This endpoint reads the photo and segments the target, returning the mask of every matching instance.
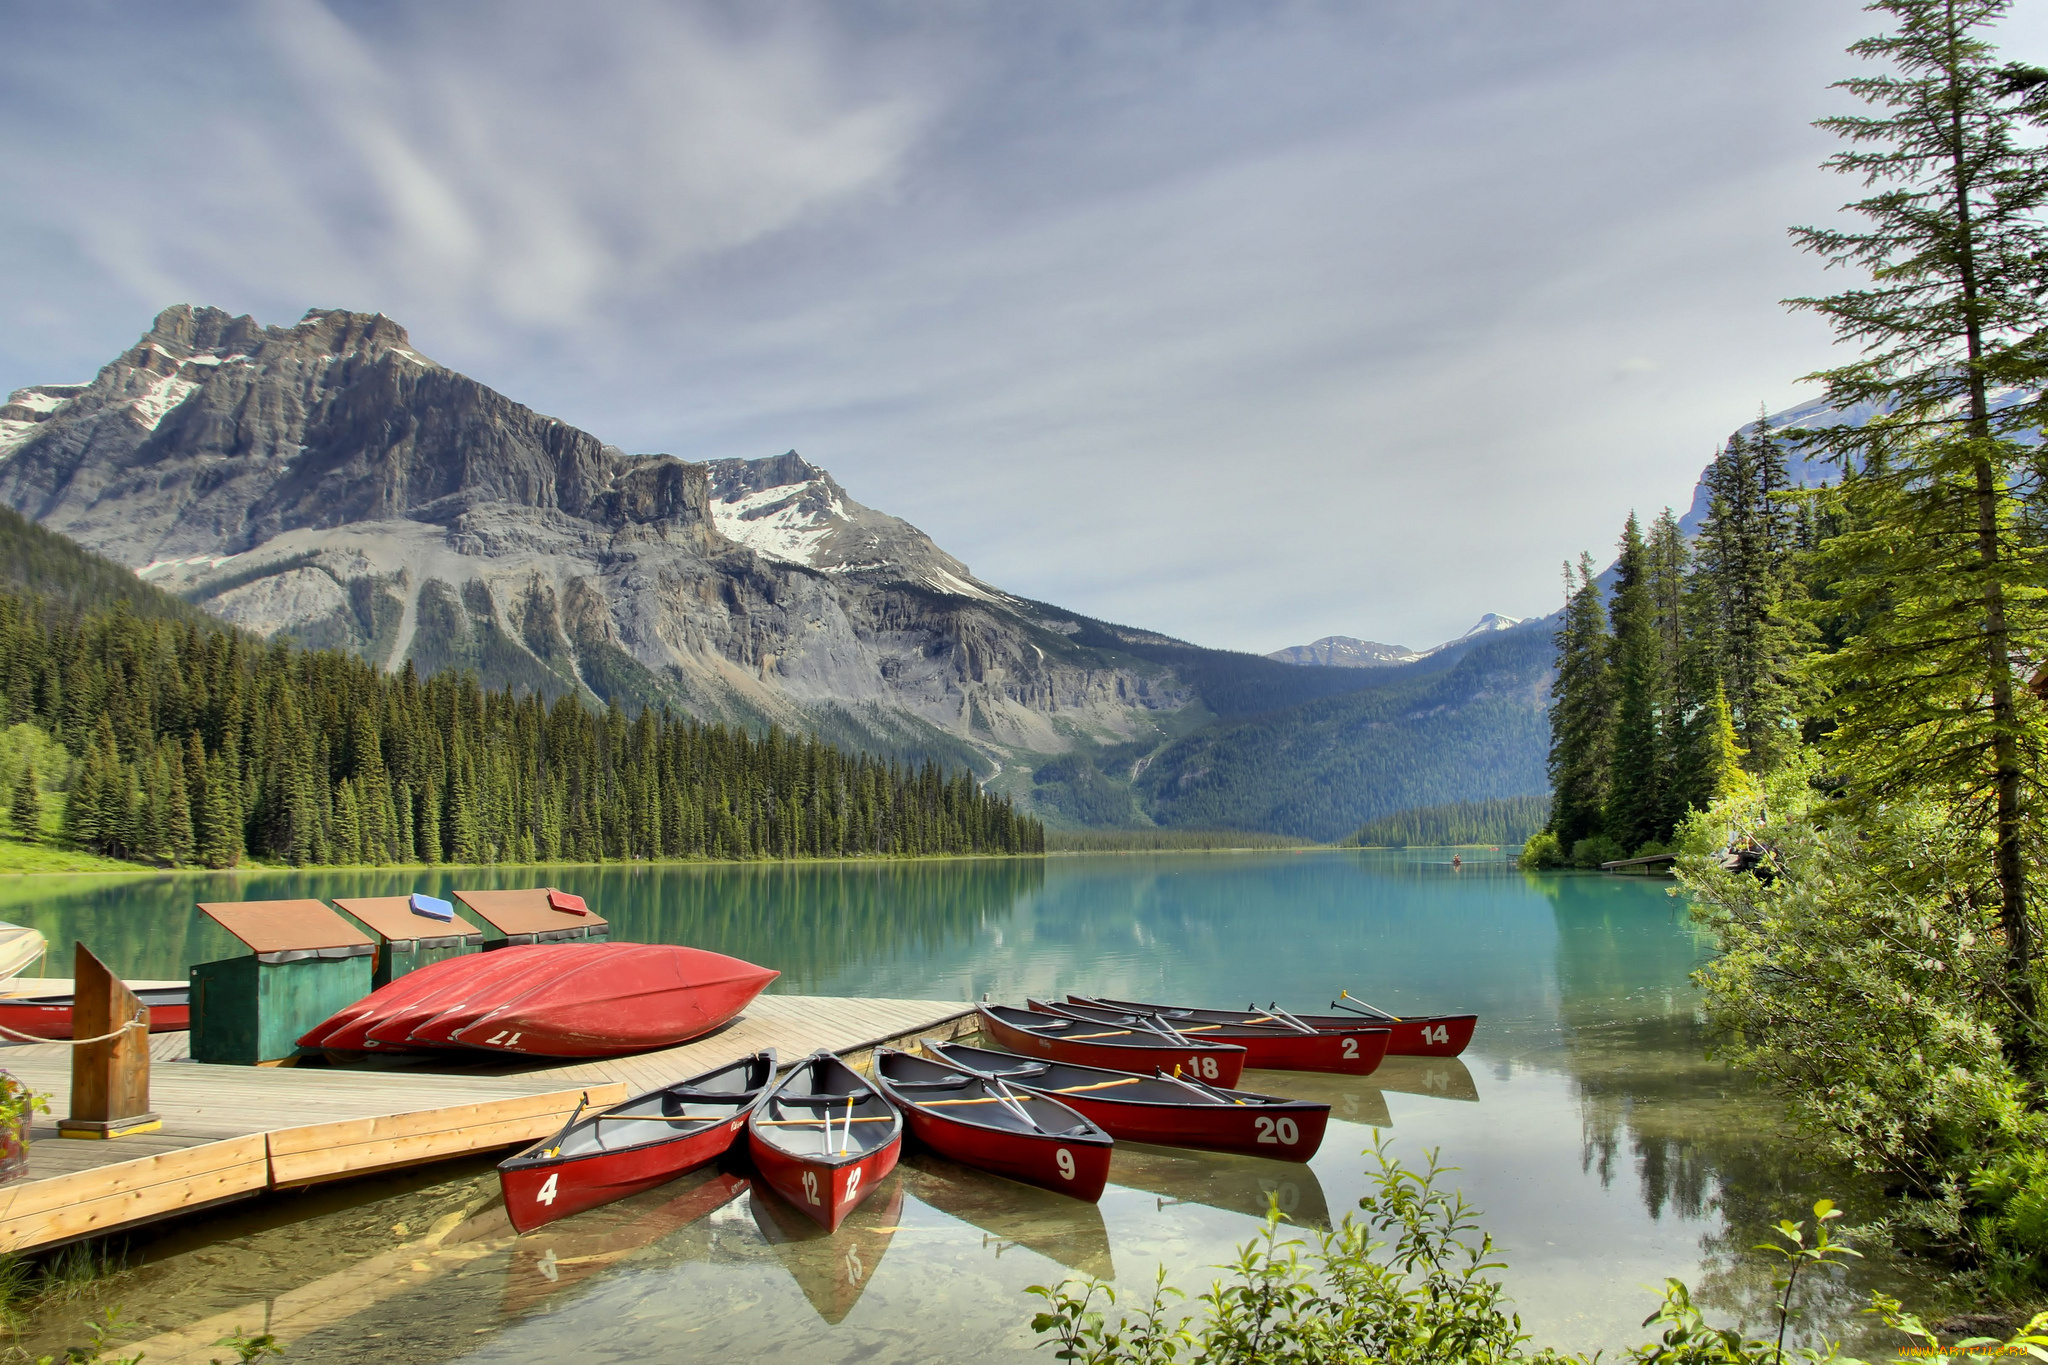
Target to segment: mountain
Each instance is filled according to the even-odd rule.
[[[212,308],[175,306],[88,383],[18,389],[0,409],[0,503],[250,632],[347,650],[386,670],[471,668],[486,682],[633,710],[654,705],[715,720],[815,731],[837,744],[970,765],[1061,814],[1060,783],[1033,780],[1063,756],[1151,755],[1211,729],[1354,695],[1388,693],[1386,717],[1344,744],[1403,746],[1411,724],[1393,698],[1457,661],[1449,646],[1407,667],[1306,669],[1094,619],[1000,591],[908,522],[864,506],[794,450],[768,459],[692,462],[664,454],[629,454],[433,361],[388,317],[316,308],[293,326],[268,326]],[[1124,803],[1138,824],[1195,806],[1126,777]],[[1460,777],[1442,764],[1426,786],[1433,801],[1494,796],[1495,776]],[[1547,660],[1526,681],[1539,691]]]
[[[1486,612],[1474,626],[1455,639],[1422,651],[1343,636],[1326,636],[1308,645],[1291,646],[1269,653],[1263,657],[1287,664],[1350,668],[1377,668],[1417,662],[1475,637],[1523,624],[1521,619]]]

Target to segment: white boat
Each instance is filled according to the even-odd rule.
[[[44,956],[48,945],[43,934],[31,928],[0,922],[0,980],[14,978]]]

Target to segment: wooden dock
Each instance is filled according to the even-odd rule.
[[[58,1138],[55,1122],[68,1108],[71,1048],[59,1043],[0,1046],[0,1066],[51,1099],[51,1114],[35,1116],[28,1176],[0,1187],[0,1253],[43,1249],[274,1190],[363,1175],[531,1142],[555,1130],[582,1099],[601,1107],[772,1046],[786,1066],[821,1048],[861,1063],[875,1046],[929,1035],[952,1038],[974,1030],[972,1007],[957,1002],[761,996],[740,1018],[708,1037],[673,1048],[613,1060],[508,1065],[491,1056],[484,1065],[436,1068],[386,1061],[358,1066],[245,1067],[192,1063],[187,1032],[152,1034],[151,1108],[163,1117],[162,1131],[106,1141]]]

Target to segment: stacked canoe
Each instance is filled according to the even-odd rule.
[[[721,1027],[743,1009],[780,973],[720,954],[674,945],[574,942],[515,946],[440,961],[407,974],[331,1016],[298,1039],[301,1047],[339,1053],[430,1049],[468,1050],[552,1058],[603,1058],[676,1045]]]

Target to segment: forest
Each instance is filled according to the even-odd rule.
[[[594,714],[576,701],[481,689],[470,674],[384,674],[346,654],[262,642],[222,626],[113,567],[111,606],[94,600],[91,556],[13,515],[0,530],[0,564],[33,581],[64,578],[70,598],[0,591],[0,710],[12,780],[4,794],[16,829],[33,838],[45,794],[64,785],[62,834],[83,848],[134,861],[228,867],[246,858],[293,865],[780,858],[1043,852],[1043,827],[982,790],[971,774],[853,754],[772,728],[760,735],[658,712]]]
[[[1369,821],[1343,842],[1343,846],[1374,848],[1481,846],[1519,847],[1548,821],[1550,798],[1538,795],[1453,803],[1409,809]]]

